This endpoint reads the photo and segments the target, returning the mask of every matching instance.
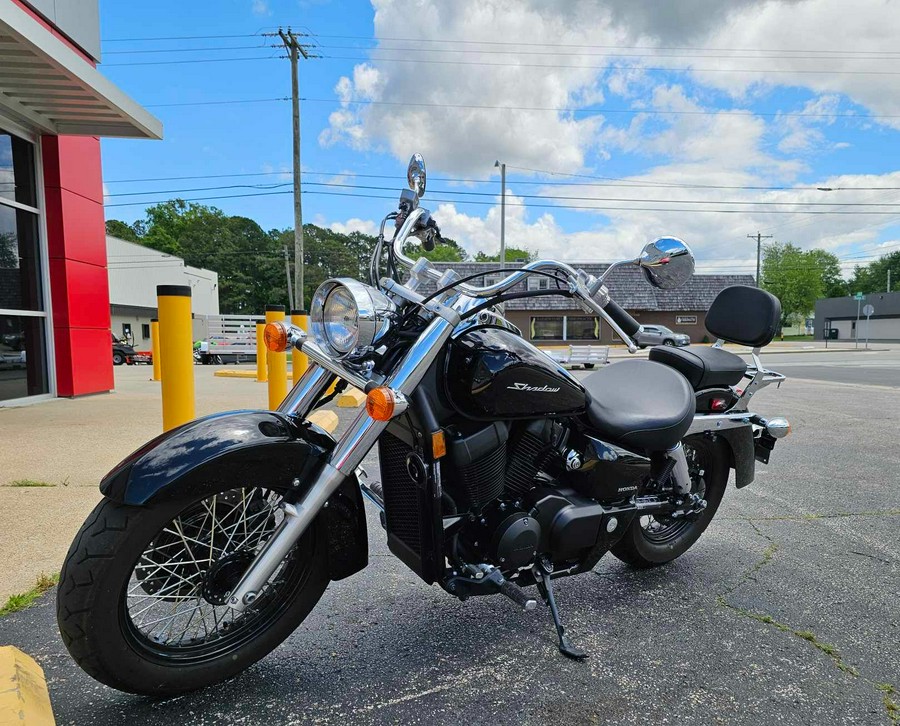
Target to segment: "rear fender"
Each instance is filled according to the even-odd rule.
[[[750,425],[718,431],[714,435],[722,437],[728,443],[731,454],[730,466],[735,470],[735,485],[738,489],[753,483],[755,476],[755,452],[753,430]]]
[[[295,491],[300,495],[318,473],[335,443],[329,433],[309,422],[296,420],[273,411],[237,411],[204,417],[162,434],[130,455],[102,479],[100,489],[105,497],[124,504],[139,506],[174,500],[197,500],[229,485],[235,487],[253,485],[291,489],[295,479],[303,483]],[[355,477],[346,479],[316,519],[327,531],[330,575],[333,580],[342,579],[364,568],[368,561],[367,528],[361,493]]]

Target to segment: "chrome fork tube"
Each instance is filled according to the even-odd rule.
[[[304,374],[278,407],[277,411],[286,415],[304,418],[308,416],[313,406],[334,380],[335,375],[315,363],[311,363]]]
[[[356,469],[388,424],[371,418],[363,409],[344,435],[340,439],[308,492],[295,504],[283,504],[284,519],[251,564],[229,597],[229,606],[240,612],[256,600],[261,590],[293,546],[300,538],[330,497],[347,477],[354,475]],[[387,384],[407,396],[412,394],[452,332],[455,323],[437,316],[413,345]],[[296,390],[301,388],[310,373],[309,369],[288,397],[292,398]],[[307,388],[315,388],[311,376]],[[303,398],[298,392],[297,402]]]

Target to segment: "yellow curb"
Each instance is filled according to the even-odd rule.
[[[366,400],[366,395],[361,391],[355,388],[349,388],[338,397],[337,404],[338,407],[356,408],[362,406]]]
[[[338,425],[338,417],[335,412],[328,410],[320,410],[312,413],[307,419],[311,422],[332,434]]]
[[[14,646],[2,646],[0,650],[0,696],[0,724],[22,724],[26,726],[51,726],[55,723],[43,669],[32,658]]]
[[[238,378],[255,379],[257,378],[257,372],[249,370],[219,370],[214,373],[214,377]]]

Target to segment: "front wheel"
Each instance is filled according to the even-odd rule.
[[[624,537],[610,550],[618,559],[636,568],[648,568],[668,563],[682,555],[696,542],[712,520],[722,500],[729,476],[729,452],[727,443],[721,438],[713,439],[701,434],[688,437],[682,441],[692,481],[692,491],[708,502],[706,508],[693,519],[675,519],[661,516],[645,515],[635,519]]]
[[[57,616],[61,635],[71,655],[88,674],[106,685],[137,694],[169,696],[207,686],[237,674],[273,650],[308,616],[328,585],[322,529],[314,523],[281,564],[251,607],[239,613],[227,606],[228,597],[253,558],[267,542],[285,514],[279,506],[283,493],[262,487],[224,489],[194,502],[165,502],[137,508],[107,500],[100,503],[81,528],[66,557],[57,594]]]

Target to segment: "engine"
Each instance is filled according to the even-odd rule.
[[[558,421],[547,419],[524,422],[477,424],[470,430],[449,429],[447,464],[442,481],[446,506],[464,518],[452,547],[463,562],[487,562],[510,573],[531,566],[539,554],[548,551],[577,560],[594,551],[620,527],[614,516],[618,512],[623,526],[632,516],[623,517],[624,509],[634,510],[628,501],[638,488],[633,482],[640,479],[641,470],[603,461],[590,441]],[[613,529],[605,530],[611,519]]]

